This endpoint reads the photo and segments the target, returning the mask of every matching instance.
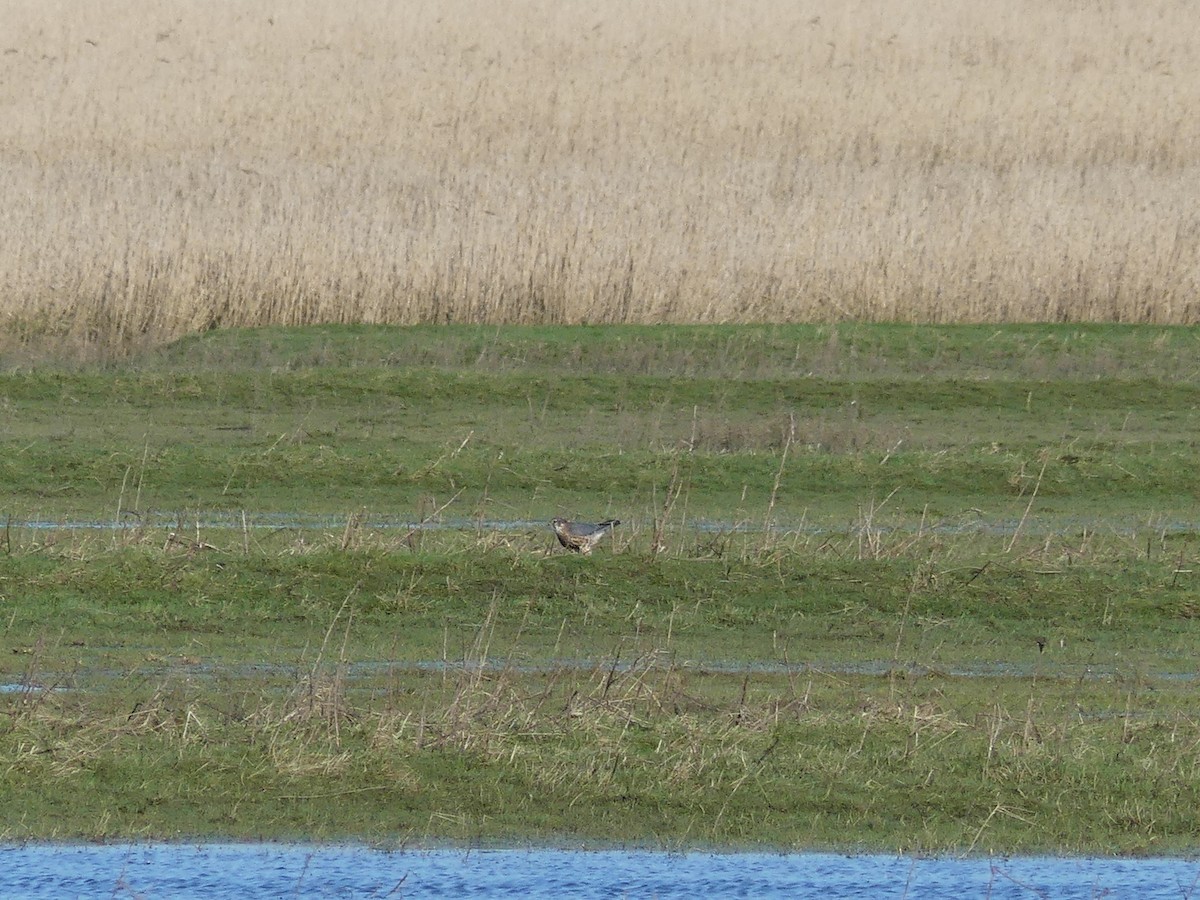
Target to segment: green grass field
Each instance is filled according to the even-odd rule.
[[[109,366],[0,359],[4,533],[0,547],[0,778],[1,838],[351,837],[380,842],[579,842],[976,851],[1187,852],[1200,832],[1200,710],[1196,705],[1200,586],[1195,435],[1200,434],[1200,329],[1090,326],[925,327],[844,325],[632,328],[354,327],[208,332]],[[555,515],[624,521],[590,559],[559,552],[546,522]]]

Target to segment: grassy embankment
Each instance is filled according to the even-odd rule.
[[[0,695],[0,837],[356,837],[389,842],[579,840],[973,850],[1183,851],[1200,828],[1200,715],[1194,702],[1198,619],[1195,439],[1200,396],[1197,331],[1095,327],[921,328],[847,326],[671,329],[350,329],[209,333],[109,368],[9,367],[1,376],[5,532],[0,580],[0,681],[23,687]],[[611,543],[589,560],[554,552],[544,521],[556,513],[625,519]],[[122,523],[120,530],[73,527],[91,521]]]
[[[1200,163],[1200,45],[1191,4],[1174,0],[1120,0],[1063,7],[1034,0],[997,4],[926,0],[911,3],[670,0],[637,10],[523,0],[492,7],[462,1],[296,0],[284,10],[163,0],[151,11],[131,0],[73,4],[50,1],[9,9],[0,54],[0,154],[0,326],[8,343],[54,339],[96,355],[209,327],[351,323],[613,323],[810,321],[1108,321],[1195,324],[1200,316],[1196,171]]]

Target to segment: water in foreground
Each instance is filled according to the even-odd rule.
[[[1197,860],[1033,857],[951,859],[870,855],[666,852],[605,850],[437,850],[384,852],[353,846],[139,844],[119,846],[26,844],[0,846],[0,896],[11,898],[126,897],[162,898],[304,897],[434,897],[457,896],[522,897],[690,897],[705,896],[861,898],[888,897],[1090,898],[1101,897],[1177,898],[1200,897],[1200,864]]]

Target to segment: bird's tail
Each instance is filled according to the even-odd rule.
[[[602,529],[608,529],[610,530],[614,527],[621,524],[621,520],[613,519],[607,520],[598,523],[598,527]]]

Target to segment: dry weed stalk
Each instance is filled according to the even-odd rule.
[[[652,487],[652,502],[656,511],[652,539],[652,554],[657,556],[667,550],[665,535],[673,511],[677,500],[685,485],[679,473],[679,458],[674,456],[670,481],[667,486],[660,511],[657,502],[657,486]]]
[[[356,584],[347,595],[326,629],[321,645],[313,662],[277,711],[270,703],[256,714],[277,731],[290,723],[318,723],[328,729],[325,733],[335,746],[340,746],[342,723],[355,720],[358,716],[350,707],[347,700],[349,663],[346,652],[354,617],[351,602],[361,586]],[[332,635],[344,615],[344,622],[342,638],[337,660],[330,665],[325,664]]]
[[[1024,526],[1038,493],[1049,459],[1049,450],[1042,450],[1042,464],[1026,507],[1005,549],[1006,554],[1011,552]]]
[[[218,551],[218,547],[200,539],[199,534],[199,528],[197,524],[197,536],[195,540],[189,540],[185,538],[180,538],[176,532],[169,532],[164,541],[162,549],[164,553],[173,547],[182,547],[189,557],[201,551]]]
[[[410,529],[400,538],[400,542],[405,544],[414,550],[418,548],[418,540],[423,528],[430,522],[436,519],[451,505],[459,498],[466,489],[465,485],[446,501],[422,517],[421,521]]]
[[[789,425],[781,454],[779,466],[775,475],[763,523],[764,541],[764,549],[768,549],[773,542],[772,537],[774,525],[773,515],[783,474],[791,447],[795,439],[796,425],[794,412],[789,414]]]
[[[883,500],[877,504],[873,497],[869,502],[865,510],[860,507],[860,517],[856,530],[858,549],[858,558],[877,560],[884,558],[885,552],[883,541],[883,528],[876,524],[876,517],[900,488],[893,488]]]
[[[367,510],[364,508],[348,516],[343,532],[340,544],[340,550],[344,552],[360,542],[362,529],[367,519]]]

